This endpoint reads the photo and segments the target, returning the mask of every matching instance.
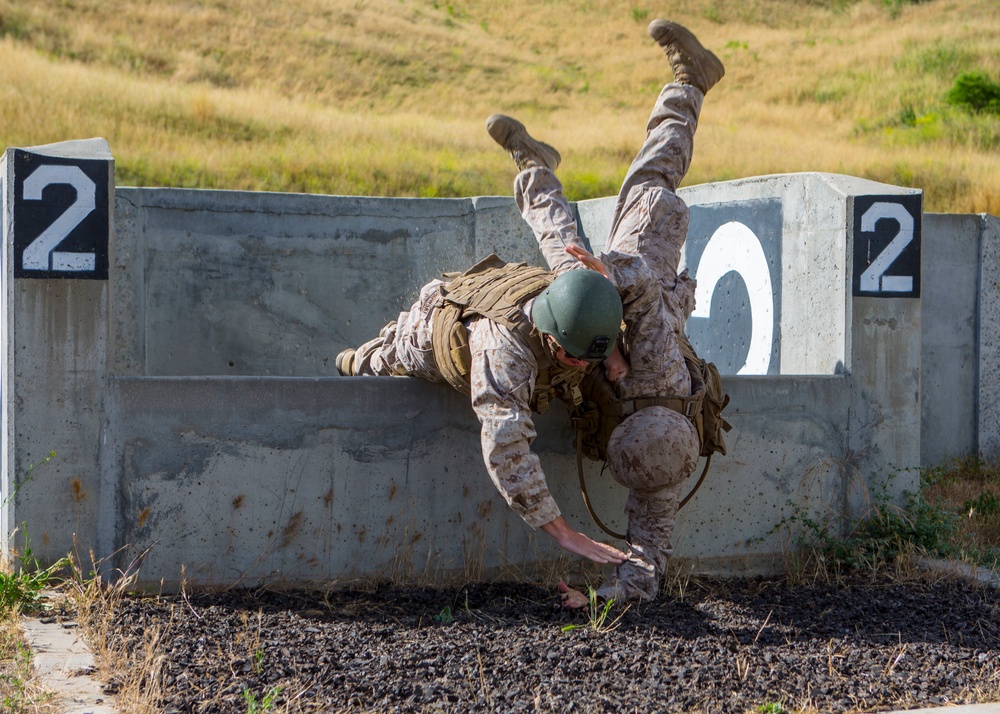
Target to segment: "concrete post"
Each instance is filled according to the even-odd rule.
[[[847,230],[849,325],[847,353],[854,394],[848,425],[848,449],[844,465],[845,525],[865,516],[875,498],[901,504],[903,491],[916,491],[920,464],[921,400],[921,285],[922,195],[918,192],[886,186],[860,186],[858,192],[849,182]]]
[[[49,562],[77,548],[84,558],[95,541],[99,487],[100,414],[106,379],[109,248],[114,186],[113,158],[103,138],[22,149],[9,148],[3,158],[3,228],[0,348],[0,388],[3,392],[3,446],[0,521],[5,557],[29,536],[34,553]],[[24,522],[29,526],[14,539],[10,537]]]
[[[997,369],[1000,359],[1000,218],[983,214],[980,218],[981,231],[979,289],[978,390],[978,406],[977,443],[980,455],[985,459],[995,461],[1000,459],[1000,374]]]

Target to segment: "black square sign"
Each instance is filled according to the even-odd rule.
[[[21,150],[14,150],[13,216],[14,278],[66,278],[107,280],[110,223],[108,190],[111,164],[105,160],[73,159],[45,156]]]
[[[894,297],[920,297],[920,256],[922,216],[922,194],[883,196],[859,196],[854,199],[853,230],[854,242],[853,296]]]

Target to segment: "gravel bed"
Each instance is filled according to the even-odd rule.
[[[788,712],[864,712],[1000,699],[1000,591],[957,580],[906,582],[855,581],[794,587],[773,580],[698,580],[643,606],[612,614],[599,631],[584,613],[561,611],[555,591],[521,583],[474,584],[452,589],[407,588],[387,585],[354,591],[231,591],[171,597],[127,597],[118,603],[106,637],[108,645],[140,653],[152,632],[160,635],[157,709],[168,712],[322,711],[419,712],[756,712],[769,703],[781,703]]]

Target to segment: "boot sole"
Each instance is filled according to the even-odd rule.
[[[354,358],[356,353],[356,349],[345,349],[336,356],[335,363],[336,367],[341,376],[353,376],[353,368]]]

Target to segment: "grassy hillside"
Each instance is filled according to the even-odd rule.
[[[926,210],[1000,214],[1000,108],[973,113],[945,100],[960,75],[980,71],[988,82],[1000,82],[1000,8],[994,0],[807,0],[707,0],[677,1],[563,0],[457,1],[417,0],[0,0],[0,129],[4,146],[24,146],[103,135],[116,157],[118,185],[179,186],[370,195],[459,196],[509,193],[513,165],[485,134],[483,119],[497,110],[515,114],[564,153],[561,175],[573,200],[613,194],[642,138],[651,101],[671,73],[661,52],[644,34],[648,22],[659,15],[684,22],[724,59],[728,76],[707,98],[688,184],[780,172],[830,170],[924,189]]]

